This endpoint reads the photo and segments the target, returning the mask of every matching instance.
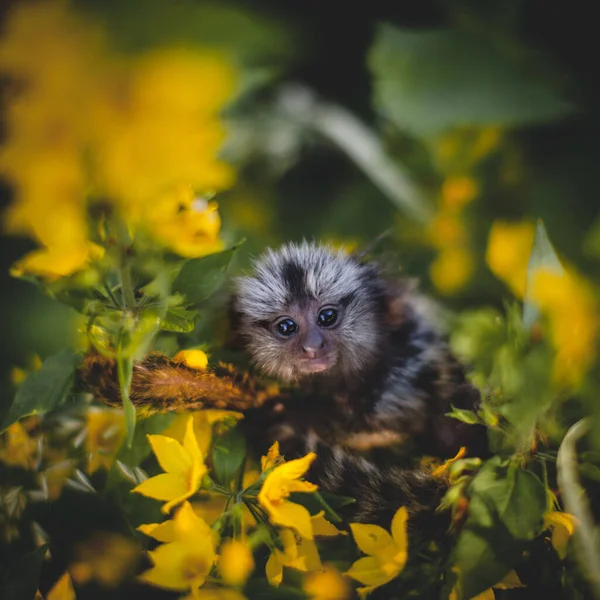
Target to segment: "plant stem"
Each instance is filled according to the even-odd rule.
[[[578,474],[576,444],[590,429],[590,420],[586,418],[577,422],[569,429],[560,446],[557,457],[557,479],[566,512],[573,514],[579,521],[574,533],[575,549],[584,573],[590,582],[592,590],[596,598],[600,600],[600,554],[595,533],[596,528],[587,498],[584,493],[579,481]]]
[[[137,310],[129,260],[129,254],[132,242],[127,225],[120,217],[114,219],[113,224],[118,243],[119,253],[119,264],[118,271],[121,284],[121,289],[125,306],[126,309],[133,313]]]

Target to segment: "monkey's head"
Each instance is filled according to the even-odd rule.
[[[373,363],[381,347],[383,315],[386,303],[386,287],[373,264],[365,264],[341,251],[304,242],[286,245],[276,251],[269,250],[256,262],[253,276],[238,278],[235,308],[240,317],[241,334],[255,363],[267,373],[285,380],[293,380],[308,376],[352,376]]]

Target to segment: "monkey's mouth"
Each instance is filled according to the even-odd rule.
[[[331,354],[325,356],[312,359],[303,359],[299,362],[298,369],[301,373],[308,374],[324,372],[330,368],[335,364],[335,356]]]

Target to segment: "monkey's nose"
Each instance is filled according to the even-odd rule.
[[[312,330],[306,337],[303,341],[302,347],[305,354],[307,358],[312,359],[317,358],[319,352],[324,346],[325,341],[322,335],[317,331]]]

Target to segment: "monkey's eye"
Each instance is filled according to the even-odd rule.
[[[284,318],[276,324],[276,330],[279,335],[286,337],[290,337],[294,335],[298,330],[298,325],[290,318]]]
[[[330,327],[334,325],[337,321],[338,317],[338,311],[334,308],[329,307],[321,310],[318,315],[317,320],[318,325],[322,327]]]

